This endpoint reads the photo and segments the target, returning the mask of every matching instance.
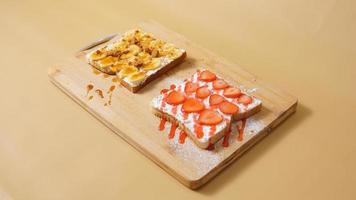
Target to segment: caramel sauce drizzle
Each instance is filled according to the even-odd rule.
[[[102,90],[98,89],[96,89],[95,91],[101,98],[105,98],[104,97]]]
[[[111,105],[113,92],[115,89],[116,88],[115,85],[112,85],[109,89],[109,91],[107,92],[109,95],[109,97],[108,104]]]
[[[91,84],[88,84],[87,87],[87,91],[86,95],[90,94],[88,93],[95,87]]]
[[[108,94],[111,93],[115,90],[116,86],[115,85],[111,85],[113,86],[110,86],[108,93],[107,91]]]

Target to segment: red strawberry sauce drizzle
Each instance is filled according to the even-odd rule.
[[[216,126],[214,125],[212,126],[210,126],[209,136],[213,136],[214,135],[216,130]]]
[[[185,112],[183,112],[183,120],[187,120],[188,118],[188,116],[189,114]]]
[[[204,134],[202,125],[200,125],[198,121],[199,116],[200,115],[196,114],[192,117],[194,117],[194,121],[195,123],[194,127],[194,131],[198,139],[202,138]]]
[[[203,126],[198,123],[199,114],[194,114],[193,117],[195,123],[194,127],[194,131],[198,139],[202,138],[204,134],[203,130]],[[162,89],[160,93],[164,95],[163,99],[167,98],[168,91],[173,90],[181,91],[186,87],[182,85],[177,86],[172,84],[169,89]],[[230,121],[227,121],[228,125],[222,144],[225,148],[229,146],[229,138],[231,134],[231,125]],[[236,126],[239,133],[237,138],[238,142],[243,140],[243,134],[246,123],[246,120],[244,119],[241,126]],[[168,134],[169,139],[174,138],[177,127],[178,124],[172,123],[169,135]],[[178,140],[180,144],[184,144],[185,140],[187,136],[186,132],[182,130],[179,135],[179,140]],[[162,117],[159,127],[160,131],[164,130],[166,120]],[[216,126],[210,126],[209,136],[213,136],[216,131]],[[183,112],[183,120],[187,120],[190,114],[194,113],[187,113]],[[216,89],[212,89],[212,94],[218,94],[222,90]],[[214,144],[209,144],[207,150],[214,150],[215,147]],[[173,106],[172,112],[175,116],[177,113],[177,106]],[[216,110],[219,109],[217,105],[212,106],[208,106],[208,108]],[[161,103],[161,109],[166,106],[166,102],[163,100]],[[187,98],[188,97],[193,95],[193,93],[186,93]],[[232,100],[238,104],[238,97]],[[199,77],[201,70],[197,70],[197,76]],[[191,82],[195,82],[193,76],[190,79]],[[202,81],[195,80],[199,83]],[[249,105],[245,105],[246,108]],[[203,84],[202,86],[207,84]]]
[[[166,119],[162,117],[160,121],[159,127],[159,131],[163,131],[165,127],[166,121]]]
[[[227,128],[224,136],[222,145],[225,147],[228,147],[229,145],[229,139],[231,132],[231,125],[230,121],[227,121],[228,126]]]
[[[173,139],[174,138],[177,127],[177,124],[176,123],[172,123],[171,126],[170,132],[168,137],[170,138],[168,139]]]
[[[246,124],[246,119],[241,120],[242,123],[241,126],[239,126],[237,127],[239,134],[237,138],[238,141],[242,141],[243,139],[244,131]]]
[[[163,93],[163,100],[161,102],[160,109],[161,111],[164,107],[165,109],[166,103],[165,99],[166,99],[168,95],[167,91]]]
[[[181,130],[179,137],[179,142],[180,144],[184,144],[185,142],[185,140],[187,136],[186,132],[183,130]]]
[[[207,146],[207,150],[212,151],[215,149],[215,145],[211,143],[210,143],[208,147]]]

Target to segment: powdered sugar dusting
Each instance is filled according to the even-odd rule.
[[[223,147],[222,143],[223,139],[219,140],[215,145],[215,150],[207,150],[199,148],[188,136],[184,144],[179,144],[179,130],[177,130],[174,138],[170,139],[167,137],[162,137],[169,142],[168,143],[169,152],[174,155],[183,162],[190,166],[194,167],[200,175],[204,175],[215,167],[224,160],[231,149],[237,149],[247,142],[262,131],[266,126],[262,121],[258,120],[253,117],[247,119],[244,134],[243,136],[244,140],[240,141],[237,140],[238,135],[238,131],[237,127],[243,123],[240,121],[232,123],[231,134],[229,138],[229,147]],[[171,124],[167,124],[163,133],[164,135],[168,135],[170,130]]]

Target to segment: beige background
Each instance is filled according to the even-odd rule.
[[[125,199],[130,198],[159,199],[356,199],[356,117],[356,97],[355,93],[356,79],[356,3],[352,0],[270,0],[190,1],[186,0],[174,1],[115,1],[98,3],[99,1],[24,1],[0,0],[0,61],[1,67],[0,80],[1,102],[0,129],[0,199]],[[192,191],[186,188],[100,123],[49,82],[46,71],[49,67],[93,40],[132,26],[145,19],[153,19],[182,34],[191,40],[243,66],[249,71],[299,97],[300,103],[297,113],[290,118],[239,160],[200,190]]]

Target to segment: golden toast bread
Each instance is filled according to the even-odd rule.
[[[176,47],[172,44],[166,42],[156,38],[151,34],[141,31],[143,30],[135,29],[126,32],[117,40],[97,49],[95,49],[87,54],[86,57],[87,62],[97,69],[105,73],[112,75],[117,75],[120,80],[121,85],[122,85],[132,92],[136,92],[153,80],[173,67],[176,66],[182,62],[186,56],[186,51]]]

